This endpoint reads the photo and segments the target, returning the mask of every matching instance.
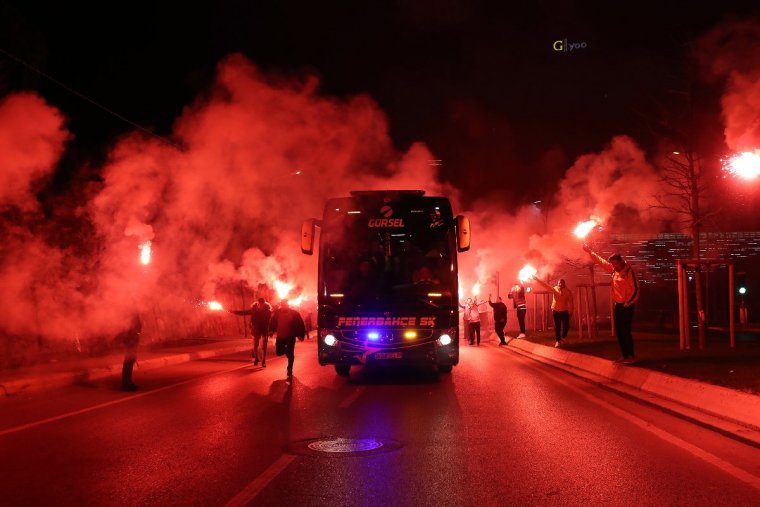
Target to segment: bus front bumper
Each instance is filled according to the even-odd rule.
[[[441,345],[436,339],[422,343],[395,348],[391,347],[376,348],[338,341],[335,345],[329,346],[320,342],[318,349],[319,365],[395,365],[405,364],[451,366],[458,364],[459,360],[458,346],[453,342],[447,345]]]

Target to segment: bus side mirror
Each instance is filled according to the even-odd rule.
[[[308,219],[303,222],[301,232],[301,247],[302,253],[309,255],[313,254],[315,235],[315,230],[318,225],[318,221],[315,219]]]
[[[468,218],[462,215],[458,215],[456,218],[457,236],[457,247],[459,252],[464,252],[470,250],[471,238],[470,222]]]

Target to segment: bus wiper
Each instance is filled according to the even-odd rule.
[[[421,297],[417,297],[416,299],[427,304],[431,307],[439,310],[440,306],[427,299]]]

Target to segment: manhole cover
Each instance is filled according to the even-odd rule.
[[[317,455],[331,457],[361,456],[388,452],[399,449],[402,445],[398,442],[389,439],[377,438],[355,438],[333,437],[324,437],[304,440],[293,442],[285,446],[285,451],[293,454],[312,455]]]
[[[354,452],[369,451],[377,449],[383,446],[382,442],[375,439],[360,439],[336,438],[334,439],[313,441],[307,445],[308,448],[315,451],[330,453],[339,453]]]

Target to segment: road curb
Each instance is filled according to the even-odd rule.
[[[35,392],[102,379],[111,376],[121,374],[122,361],[110,365],[87,369],[58,373],[7,381],[0,384],[0,394],[9,397],[28,392]],[[180,353],[146,359],[141,361],[138,356],[137,370],[149,370],[183,363],[196,360],[247,351],[252,347],[248,343],[214,349]]]
[[[520,350],[538,358],[561,364],[621,383],[644,392],[679,404],[691,409],[750,428],[754,431],[760,431],[758,424],[760,420],[760,396],[702,382],[635,367],[617,364],[605,359],[538,344],[524,340],[512,340],[509,346]]]

